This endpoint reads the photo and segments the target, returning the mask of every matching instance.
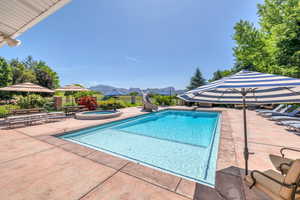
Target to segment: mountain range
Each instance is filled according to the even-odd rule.
[[[100,92],[105,95],[109,95],[113,93],[119,93],[123,95],[127,95],[132,92],[137,92],[138,94],[142,94],[142,92],[147,93],[151,93],[163,95],[170,95],[181,94],[185,91],[183,90],[177,90],[173,87],[157,88],[149,88],[145,89],[137,88],[128,88],[130,89],[123,88],[119,88],[107,85],[98,84],[100,85],[93,86],[89,88],[89,89]]]

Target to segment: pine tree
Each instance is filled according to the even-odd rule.
[[[202,77],[202,74],[200,70],[198,69],[200,68],[197,68],[195,74],[191,79],[190,84],[187,88],[189,90],[191,90],[206,84],[206,80]]]

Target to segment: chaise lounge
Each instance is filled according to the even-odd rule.
[[[293,106],[289,105],[285,107],[284,108],[277,112],[275,111],[274,113],[273,111],[269,112],[264,112],[258,114],[264,117],[269,118],[275,116],[281,116],[287,114],[289,110],[289,109]]]
[[[290,112],[286,113],[279,114],[281,115],[279,116],[274,116],[270,118],[270,120],[275,121],[287,120],[291,118],[292,117],[293,119],[297,119],[297,117],[296,117],[300,112],[299,108],[296,108],[296,109]],[[298,118],[299,119],[300,121],[300,118]]]
[[[262,113],[273,112],[278,112],[286,105],[283,104],[281,104],[279,105],[273,109],[272,110],[268,109],[260,109],[254,110],[258,113]]]

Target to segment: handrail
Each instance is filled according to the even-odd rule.
[[[287,167],[291,167],[292,163],[281,163],[279,166],[279,170],[283,176],[284,172],[282,168],[284,165],[289,166]]]
[[[285,157],[285,153],[284,155],[283,152],[284,150],[288,150],[298,152],[300,152],[300,150],[292,148],[284,147],[280,149],[280,153],[283,159]]]

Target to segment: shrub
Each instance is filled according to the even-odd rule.
[[[18,96],[17,99],[17,105],[22,109],[38,108],[42,108],[51,101],[50,100],[49,98],[46,98],[36,94],[30,94],[32,95],[22,96]]]
[[[65,103],[64,102],[63,107],[68,106],[75,106],[79,105],[75,102],[67,102],[69,103]]]
[[[14,110],[20,108],[16,105],[4,105],[0,106],[0,118],[5,117],[7,117],[11,112],[11,110]]]
[[[116,109],[125,108],[126,106],[125,102],[121,100],[116,100],[111,98],[111,99],[106,100],[98,101],[98,107],[105,110],[110,110],[116,108]]]
[[[97,107],[97,102],[95,97],[87,96],[83,96],[85,97],[80,97],[77,101],[77,102],[79,105],[83,105],[87,107],[90,110],[95,110]]]
[[[2,106],[0,106],[0,118],[5,117],[9,115],[9,111],[6,107]]]
[[[156,95],[152,98],[154,99],[154,103],[161,106],[168,106],[175,105],[176,103],[174,98],[169,96]]]

